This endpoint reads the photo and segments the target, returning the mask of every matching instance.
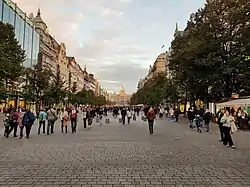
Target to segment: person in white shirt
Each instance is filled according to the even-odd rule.
[[[132,113],[130,109],[129,110],[128,108],[127,113],[128,124],[130,124],[131,116],[132,118]]]
[[[87,128],[87,109],[85,108],[84,107],[82,115],[83,117],[84,128]]]

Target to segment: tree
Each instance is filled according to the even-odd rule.
[[[25,57],[25,52],[18,43],[17,39],[15,37],[14,29],[12,25],[0,22],[0,78],[2,82],[3,80],[7,91],[7,88],[8,84],[17,81],[19,78],[23,73],[23,68],[22,64],[25,60],[26,56]]]
[[[52,79],[50,84],[48,88],[45,93],[45,99],[48,105],[49,104],[59,104],[60,102],[64,102],[64,100],[67,94],[67,89],[65,85],[66,82],[62,80],[60,72],[60,67],[58,64],[56,74],[52,76]]]
[[[27,81],[23,88],[24,92],[23,93],[26,100],[35,102],[39,104],[39,109],[42,101],[44,101],[44,95],[46,91],[47,90],[52,78],[52,72],[48,66],[41,64],[43,63],[38,63],[31,68],[27,68],[26,71],[26,77]]]
[[[177,102],[178,98],[178,97],[175,86],[172,84],[171,80],[167,79],[165,73],[159,73],[152,78],[147,81],[142,89],[139,89],[136,93],[132,94],[130,101],[130,103],[134,105],[139,104],[157,105],[161,103],[164,99],[169,101],[172,102]]]
[[[249,82],[247,78],[249,75],[249,68],[241,61],[242,55],[246,57],[249,53],[249,34],[246,33],[249,31],[249,12],[250,10],[249,1],[245,0],[239,1],[231,0],[227,1],[221,0],[217,0],[213,1],[209,1],[203,9],[199,9],[190,19],[185,30],[184,36],[176,37],[170,46],[172,47],[170,62],[169,66],[173,73],[174,81],[180,85],[183,84],[183,87],[191,100],[195,100],[199,98],[209,100],[219,99],[217,97],[230,97],[233,92],[239,93],[241,89],[246,89],[246,82]],[[208,90],[209,86],[211,90],[209,94]]]

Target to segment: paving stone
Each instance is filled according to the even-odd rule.
[[[236,143],[237,149],[233,150],[225,147],[218,142],[219,134],[215,131],[208,133],[199,133],[189,130],[185,120],[181,119],[182,123],[171,123],[167,120],[156,120],[155,126],[155,134],[149,136],[147,123],[140,120],[132,121],[132,125],[121,125],[110,116],[111,120],[110,124],[105,124],[101,126],[94,124],[91,129],[84,129],[83,124],[79,121],[77,133],[60,134],[60,123],[58,121],[55,126],[55,134],[49,136],[45,135],[36,136],[37,128],[37,123],[33,126],[31,134],[31,140],[0,137],[0,186],[75,186],[73,187],[82,186],[86,187],[95,186],[111,187],[167,186],[174,186],[179,187],[190,186],[250,186],[250,175],[249,171],[250,165],[249,159],[250,151],[249,132],[238,132],[234,134],[233,138]]]

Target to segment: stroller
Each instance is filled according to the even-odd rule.
[[[195,123],[197,128],[197,132],[201,132],[200,133],[202,132],[201,128],[203,124],[203,120],[201,116],[199,115],[194,116],[197,117],[195,119]]]

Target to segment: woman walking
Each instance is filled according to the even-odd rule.
[[[232,139],[231,135],[232,131],[231,130],[234,126],[234,121],[235,121],[233,116],[229,114],[229,111],[226,111],[224,115],[221,120],[221,123],[223,123],[223,132],[224,134],[223,143],[226,147],[227,146],[234,148],[235,148],[235,146]]]
[[[147,113],[147,115],[146,115],[148,120],[149,128],[150,135],[151,134],[153,134],[153,126],[154,120],[156,117],[156,115],[153,108],[151,107]]]
[[[62,108],[59,114],[59,115],[61,122],[61,132],[64,133],[64,127],[65,129],[65,133],[67,133],[67,127],[69,119],[68,112],[68,111],[63,108]]]

